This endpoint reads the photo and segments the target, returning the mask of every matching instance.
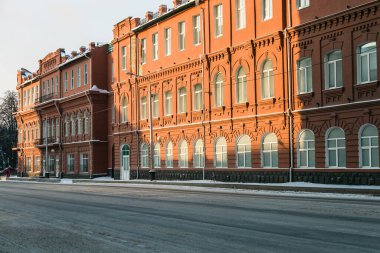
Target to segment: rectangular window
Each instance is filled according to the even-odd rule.
[[[35,101],[35,87],[32,87],[31,92],[31,103],[34,103]]]
[[[50,93],[50,80],[47,80],[47,85],[46,83],[47,88],[46,86],[47,90],[46,95],[49,95]]]
[[[27,105],[31,104],[30,103],[30,89],[28,89],[27,92]]]
[[[126,48],[124,45],[121,49],[122,59],[122,69],[125,70],[126,70]]]
[[[182,22],[178,23],[178,46],[180,51],[185,49],[185,22]]]
[[[297,9],[300,9],[308,7],[310,4],[310,0],[297,0]]]
[[[83,172],[88,172],[88,162],[89,158],[88,153],[81,153],[80,156],[80,171]]]
[[[64,91],[66,92],[68,89],[68,72],[65,72],[64,77]]]
[[[34,159],[34,171],[40,171],[40,156],[35,156]]]
[[[339,50],[329,53],[325,58],[325,83],[326,89],[332,89],[336,88],[341,87],[343,86],[343,82],[342,63],[342,54],[340,50]]]
[[[167,28],[167,30],[166,28],[164,32],[165,40],[165,55],[167,56],[171,55],[171,28]]]
[[[165,115],[167,116],[172,115],[172,93],[171,91],[167,91],[165,94]]]
[[[193,41],[194,45],[199,45],[201,42],[201,28],[200,19],[200,15],[195,15],[197,16],[193,16]]]
[[[58,76],[56,76],[55,91],[56,96],[58,94],[59,84],[59,80]]]
[[[158,94],[153,94],[152,97],[152,114],[153,118],[158,118],[159,116],[159,99]]]
[[[88,83],[88,71],[87,64],[84,64],[84,85],[87,85]]]
[[[68,154],[67,157],[67,168],[69,172],[74,172],[74,166],[75,158],[74,154]]]
[[[299,89],[298,92],[300,94],[312,92],[312,63],[311,58],[306,58],[297,62],[297,76]]]
[[[114,62],[112,62],[111,65],[111,81],[113,84],[114,80]]]
[[[246,23],[245,6],[245,0],[237,0],[236,3],[236,14],[237,30],[242,29],[246,27]]]
[[[152,54],[153,60],[157,60],[158,58],[158,33],[156,33],[152,35]]]
[[[144,38],[145,39],[141,39],[141,64],[145,64],[146,62],[146,39]]]
[[[263,6],[263,20],[267,20],[272,18],[273,16],[273,9],[272,0],[262,0]]]
[[[81,69],[82,68],[78,67],[77,72],[77,87],[80,87],[81,85]]]
[[[39,99],[39,87],[37,84],[36,89],[36,99]]]
[[[55,79],[51,78],[51,94],[54,94],[55,92],[55,91],[54,88],[55,90],[54,80]]]
[[[214,17],[215,29],[214,27],[215,33],[215,37],[219,37],[223,35],[223,8],[222,4],[220,4],[215,6],[214,7]]]
[[[27,157],[26,160],[25,168],[27,172],[31,171],[31,157]]]
[[[74,89],[74,71],[72,68],[71,73],[71,90]]]
[[[194,111],[199,111],[203,109],[202,91],[202,87],[201,84],[198,84],[194,86]]]
[[[140,117],[142,120],[147,118],[147,101],[146,96],[145,96],[141,98],[141,108]]]
[[[184,87],[179,90],[179,113],[186,113],[187,96],[186,92],[186,88]]]

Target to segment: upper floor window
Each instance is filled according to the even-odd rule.
[[[262,147],[262,166],[265,168],[277,168],[278,166],[278,144],[276,135],[274,133],[270,133],[265,136],[263,140]]]
[[[236,25],[238,30],[246,27],[246,22],[245,5],[245,1],[247,0],[236,0]]]
[[[219,37],[223,35],[223,8],[222,4],[220,4],[215,6],[214,7],[214,18],[215,28],[214,26],[215,33],[215,37]]]
[[[196,84],[194,87],[194,111],[199,111],[203,109],[202,89],[202,85],[200,84]]]
[[[153,109],[152,114],[153,118],[158,118],[159,116],[159,99],[158,94],[153,94],[152,97],[152,111]]]
[[[371,42],[366,44],[359,47],[358,49],[357,70],[358,82],[359,84],[364,83],[372,82],[377,80],[377,55],[376,42]]]
[[[78,125],[77,127],[78,131],[78,135],[82,134],[83,133],[82,122],[82,116],[80,112],[78,112],[77,117],[77,125]]]
[[[187,96],[186,92],[186,88],[184,87],[183,87],[179,89],[179,113],[186,113]]]
[[[84,64],[84,85],[87,85],[88,83],[88,69],[87,64]],[[113,62],[112,65],[113,67]]]
[[[67,115],[65,118],[65,136],[68,137],[70,133],[70,131],[69,118]]]
[[[123,123],[127,122],[127,100],[125,96],[123,96],[121,100],[121,122]]]
[[[268,59],[268,60],[265,61],[262,67],[262,82],[261,86],[262,92],[262,99],[266,99],[274,97],[274,81],[273,70],[272,61]]]
[[[71,73],[71,89],[74,89],[74,71],[72,68]]]
[[[314,168],[315,166],[315,141],[314,134],[312,131],[308,130],[304,130],[299,134],[298,143],[298,167],[303,168]]]
[[[310,0],[296,0],[297,2],[297,9],[300,9],[308,7],[310,4]]]
[[[71,135],[74,136],[76,135],[76,127],[75,116],[73,113],[71,116]]]
[[[68,74],[67,70],[64,74],[64,90],[67,91],[68,89]]]
[[[197,16],[193,16],[193,44],[195,45],[199,45],[201,41],[201,28],[200,19],[200,15],[195,15]]]
[[[360,138],[359,142],[360,158],[360,167],[363,168],[378,168],[379,166],[379,144],[378,129],[373,125],[367,124],[360,128],[359,134]]]
[[[111,65],[111,81],[113,84],[114,80],[114,63],[112,60]]]
[[[121,65],[122,63],[122,69],[125,70],[126,70],[126,48],[124,45],[121,49],[121,54],[122,60]]]
[[[333,128],[328,130],[328,132],[326,142],[326,146],[327,150],[326,159],[327,167],[345,167],[346,163],[345,144],[345,136],[344,131],[340,128]]]
[[[157,60],[158,58],[158,33],[154,33],[152,36],[152,54],[153,60]]]
[[[167,56],[171,55],[171,28],[167,28],[167,30],[166,28],[164,32],[165,42],[165,55]]]
[[[185,49],[185,22],[182,22],[178,23],[178,46],[180,51]]]
[[[87,134],[89,133],[89,116],[87,111],[85,112],[84,113],[84,133]]]
[[[218,73],[215,77],[215,82],[214,86],[215,91],[214,100],[214,106],[216,107],[220,107],[224,105],[224,90],[223,77],[221,73]]]
[[[312,92],[312,63],[311,58],[305,58],[297,62],[297,71],[298,89],[298,93],[300,94]]]
[[[146,62],[146,39],[144,38],[145,39],[141,39],[141,64],[145,64]]]
[[[167,91],[165,94],[165,115],[167,116],[172,115],[172,93],[171,91]]]
[[[243,67],[240,67],[237,73],[237,88],[236,92],[237,98],[236,96],[237,103],[242,103],[247,102],[247,80],[245,71]]]
[[[146,119],[147,117],[147,97],[145,96],[141,98],[141,105],[140,118],[142,119]]]
[[[273,16],[273,5],[272,0],[262,0],[263,7],[263,11],[262,16],[263,14],[263,20],[267,20],[272,18]]]
[[[335,88],[342,87],[343,84],[342,79],[342,53],[340,50],[336,50],[326,55],[325,60],[325,83],[326,89],[330,89]]]
[[[77,87],[80,87],[81,85],[81,69],[82,68],[78,67],[77,72]]]

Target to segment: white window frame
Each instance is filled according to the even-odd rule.
[[[144,39],[141,39],[141,64],[145,64],[146,62],[146,38],[142,38]]]
[[[87,111],[85,111],[84,114],[84,134],[88,134],[89,132],[89,116]]]
[[[247,76],[244,68],[243,67],[239,67],[237,72],[236,75],[236,102],[237,104],[244,103],[248,101],[247,94]]]
[[[201,84],[197,84],[193,86],[194,88],[194,111],[201,111],[203,108],[203,98],[202,94],[203,94],[202,90],[202,86]]]
[[[221,4],[219,4],[214,6],[214,33],[216,38],[223,36],[223,5]]]
[[[147,96],[143,96],[141,99],[141,104],[140,119],[143,120],[147,119]]]
[[[262,0],[262,16],[264,21],[268,20],[273,18],[273,4],[272,0]]]
[[[326,156],[326,167],[329,168],[345,168],[346,166],[346,146],[345,133],[343,129],[336,127],[331,127],[326,133]],[[330,134],[335,130],[339,130],[342,131],[344,137],[342,138],[329,138]],[[335,152],[336,164],[330,166],[330,154],[329,156],[330,151],[334,151]],[[341,157],[339,155],[339,150],[344,150],[344,166],[339,166],[340,161]],[[335,147],[330,147],[329,145],[329,141],[333,141],[335,143]],[[343,147],[339,147],[338,145],[339,141],[342,141],[342,139],[344,143]]]
[[[379,155],[379,141],[378,130],[376,126],[371,124],[365,124],[360,128],[359,133],[359,160],[360,168],[377,169],[379,168],[379,164],[375,165],[373,164],[372,159],[372,151],[374,150],[378,157]],[[377,130],[376,131],[377,135],[367,136],[363,136],[363,131],[368,127],[372,127]],[[369,156],[369,166],[364,166],[363,163],[363,155],[364,157],[363,151],[367,149]],[[363,140],[366,139],[369,145],[363,146]],[[378,158],[378,163],[379,161],[379,156]]]
[[[181,87],[178,91],[178,98],[179,96],[178,103],[178,113],[183,114],[181,113],[186,113],[187,107],[187,92],[186,87]]]
[[[313,91],[312,80],[312,59],[308,57],[309,58],[304,58],[298,61],[297,62],[297,74],[298,90],[298,94],[301,94],[310,93]],[[310,82],[309,84],[309,80],[310,78]]]
[[[262,141],[261,154],[261,159],[262,167],[265,168],[278,168],[279,157],[278,156],[278,141],[277,136],[273,133],[269,133],[265,135],[264,136]],[[265,165],[265,160],[264,158],[265,154],[269,154],[270,162],[269,166],[267,165]],[[276,140],[275,141],[271,140],[267,141],[269,140],[267,139],[271,137],[276,138]],[[268,150],[264,147],[268,144],[269,148]],[[277,162],[277,164],[273,161],[276,160]]]
[[[122,66],[121,65],[122,70],[126,70],[126,46],[122,46],[121,49],[121,64]]]
[[[228,168],[228,156],[227,145],[226,141],[224,137],[220,137],[216,139],[214,146],[214,164],[215,168]]]
[[[204,168],[205,161],[204,152],[204,144],[202,140],[203,139],[198,139],[194,142],[194,146],[193,163],[193,167],[196,168]]]
[[[157,32],[153,34],[152,35],[152,57],[153,61],[159,60],[158,59],[158,34]]]
[[[214,82],[214,107],[220,107],[224,106],[224,84],[223,75],[219,72],[215,75]]]
[[[64,75],[64,89],[66,93],[68,90],[68,72],[66,71]]]
[[[87,173],[89,168],[89,154],[87,153],[81,153],[80,156],[80,172],[83,173]]]
[[[158,143],[157,142],[154,146],[153,154],[154,162],[154,168],[159,168],[161,167],[160,152],[160,144]]]
[[[166,91],[165,94],[165,116],[171,116],[172,114],[172,92],[170,91]]]
[[[357,76],[358,84],[363,84],[377,81],[378,77],[377,76],[377,51],[376,42],[368,42],[358,47],[357,66]],[[366,63],[367,71],[366,76],[367,80],[362,80],[363,73],[362,72],[362,58],[363,58],[366,57]],[[372,56],[376,60],[375,65],[375,69],[376,77],[373,79],[371,79],[371,66],[374,67],[371,65],[371,61],[370,60]],[[364,47],[365,49],[366,47],[370,47],[371,49],[365,52],[362,52]]]
[[[171,37],[172,32],[171,34],[171,28],[166,28],[164,31],[165,47],[165,56],[167,56],[171,55],[171,44],[172,46]]]
[[[251,157],[251,141],[250,137],[246,135],[242,135],[237,139],[236,146],[236,164],[237,168],[251,168],[252,164]],[[240,157],[243,157],[242,163],[240,163]]]
[[[127,100],[125,96],[122,96],[121,103],[121,123],[123,123],[127,122],[128,118],[128,107]]]
[[[186,141],[185,140],[181,140],[178,147],[178,164],[179,168],[188,168],[188,146]]]
[[[186,25],[185,21],[182,21],[178,23],[178,50],[181,51],[185,50],[186,46]]]
[[[247,0],[236,0],[236,29],[238,30],[246,28],[246,18],[245,1]]]
[[[149,159],[148,161],[149,151],[148,144],[146,143],[142,143],[141,146],[140,154],[141,166],[143,168],[148,168],[149,166]]]
[[[194,46],[197,46],[201,44],[201,28],[200,15],[196,15],[192,17],[193,23],[193,42]]]
[[[261,73],[262,77],[261,79],[262,99],[269,99],[274,97],[274,71],[272,62],[270,59],[266,59],[262,65],[262,69]],[[271,64],[270,67],[266,68],[266,64]]]
[[[67,154],[67,168],[68,172],[74,172],[75,170],[75,154],[69,153],[71,154]]]
[[[298,168],[315,168],[316,163],[315,154],[315,136],[313,132],[311,130],[307,129],[302,129],[304,130],[301,130],[298,136],[297,146],[298,148],[297,153],[298,157],[297,162],[298,160]],[[301,140],[301,139],[305,133],[309,133],[312,135],[312,139]],[[306,165],[301,164],[303,154],[304,155],[306,155],[305,162],[306,160]],[[313,157],[310,157],[310,153],[313,153],[314,159],[313,161]]]
[[[71,122],[71,136],[75,136],[76,134],[76,125],[75,114],[71,114],[71,120],[70,118]]]
[[[173,168],[173,145],[171,141],[169,141],[166,145],[166,160],[165,158],[166,164],[166,168]]]
[[[152,94],[152,117],[154,118],[158,118],[159,116],[159,96],[156,92],[156,94]]]
[[[310,6],[310,0],[297,0],[297,9],[299,10]]]
[[[81,70],[80,66],[78,66],[77,71],[77,87],[80,87],[81,85]]]
[[[342,51],[340,50],[335,50],[325,55],[325,62],[324,66],[325,70],[325,89],[332,89],[339,88],[343,86],[343,72]],[[330,57],[336,53],[340,53],[340,58],[333,60],[329,60]],[[334,70],[333,73],[333,79],[334,79],[333,83],[330,83],[330,81],[332,73],[330,73],[330,66],[332,66]],[[340,77],[342,83],[338,83],[339,76],[338,75],[339,65],[341,69],[340,72],[341,76]]]

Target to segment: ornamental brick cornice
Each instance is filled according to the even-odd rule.
[[[367,18],[371,16],[377,18],[379,7],[380,6],[379,2],[375,2],[362,6],[357,7],[343,11],[338,13],[314,20],[298,26],[290,28],[288,31],[289,36],[292,40],[298,37],[309,35],[319,32],[326,31],[332,29],[336,30],[340,27],[346,26],[354,22]]]
[[[253,41],[254,48],[261,48],[273,45],[278,44],[279,50],[283,49],[282,48],[282,44],[281,43],[283,36],[283,32],[281,31],[276,31],[278,32],[262,37],[258,38]]]

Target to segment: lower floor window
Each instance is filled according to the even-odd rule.
[[[74,154],[68,154],[67,157],[67,168],[69,172],[73,172],[74,170],[74,164],[75,158]]]
[[[82,153],[80,156],[80,171],[83,172],[88,172],[88,161],[89,157],[87,153]]]

